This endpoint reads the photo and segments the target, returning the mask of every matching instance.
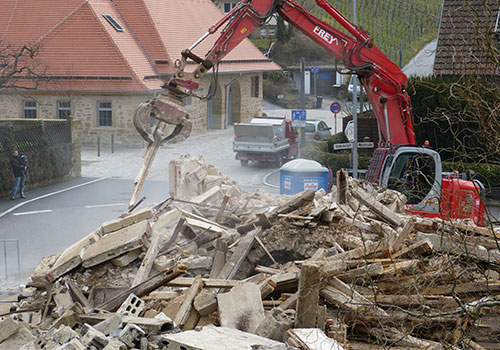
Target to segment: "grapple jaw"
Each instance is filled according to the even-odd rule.
[[[144,140],[150,144],[157,140],[161,145],[167,142],[176,143],[182,141],[190,136],[192,128],[192,123],[185,109],[182,99],[167,91],[158,95],[149,101],[139,105],[134,114],[133,121],[135,127]],[[173,130],[161,125],[163,123],[174,126]]]

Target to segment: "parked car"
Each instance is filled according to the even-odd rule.
[[[306,144],[318,141],[330,136],[331,136],[331,128],[327,126],[324,121],[316,120],[307,120],[305,130],[305,138]]]

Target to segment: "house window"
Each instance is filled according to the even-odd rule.
[[[70,101],[58,101],[57,104],[57,109],[58,107],[57,114],[59,119],[65,119],[69,117],[71,113],[71,110]]]
[[[259,96],[259,85],[260,81],[259,80],[259,76],[254,76],[256,77],[252,77],[251,92],[251,97],[255,97],[258,98]]]
[[[269,35],[271,36],[275,36],[276,34],[276,29],[274,28],[269,28]]]
[[[102,14],[105,19],[112,25],[115,30],[119,32],[123,32],[124,30],[123,28],[111,15],[107,14]]]
[[[224,13],[228,13],[229,12],[235,7],[237,3],[235,2],[225,2],[224,5]]]
[[[260,28],[260,36],[263,37],[267,36],[267,29],[265,28]]]
[[[98,102],[98,125],[101,127],[111,127],[112,125],[112,106],[111,102]]]
[[[29,118],[34,119],[32,118],[37,118],[37,108],[36,101],[32,100],[23,100],[23,117],[25,118]]]

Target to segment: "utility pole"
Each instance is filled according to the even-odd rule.
[[[301,57],[300,63],[301,81],[301,97],[300,102],[302,112],[303,111],[305,111],[305,58]],[[302,127],[298,130],[300,130],[299,152],[299,158],[301,157],[301,153],[300,149],[305,145],[305,129],[306,128]]]
[[[353,95],[352,97],[353,101],[352,105],[353,107],[353,111],[352,116],[353,114],[354,134],[354,139],[352,151],[352,156],[353,178],[358,178],[358,121],[358,117],[357,113],[358,103],[357,99],[358,95],[358,82],[357,75],[358,74],[354,73],[353,86]],[[356,0],[353,0],[353,22],[356,26],[357,17],[356,6],[357,5]]]

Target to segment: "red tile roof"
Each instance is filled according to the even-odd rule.
[[[444,4],[434,68],[434,74],[439,75],[500,75],[498,69],[489,55],[494,53],[497,48],[488,53],[487,46],[491,44],[495,45],[497,40],[493,33],[499,9],[499,0],[445,0]]]
[[[104,0],[2,0],[2,11],[0,15],[0,39],[4,45],[36,44],[40,46],[37,59],[40,66],[45,67],[48,75],[61,78],[50,81],[46,89],[65,90],[146,91],[159,89],[162,81],[156,77],[160,74],[172,74],[175,70],[173,63],[180,55],[181,50],[188,47],[222,16],[220,10],[209,0],[122,0],[118,1]],[[245,40],[225,58],[219,69],[220,73],[277,70],[278,66],[266,58],[249,40]],[[203,56],[215,40],[215,34],[199,46],[195,52]],[[102,15],[109,14],[125,30],[118,32]]]

